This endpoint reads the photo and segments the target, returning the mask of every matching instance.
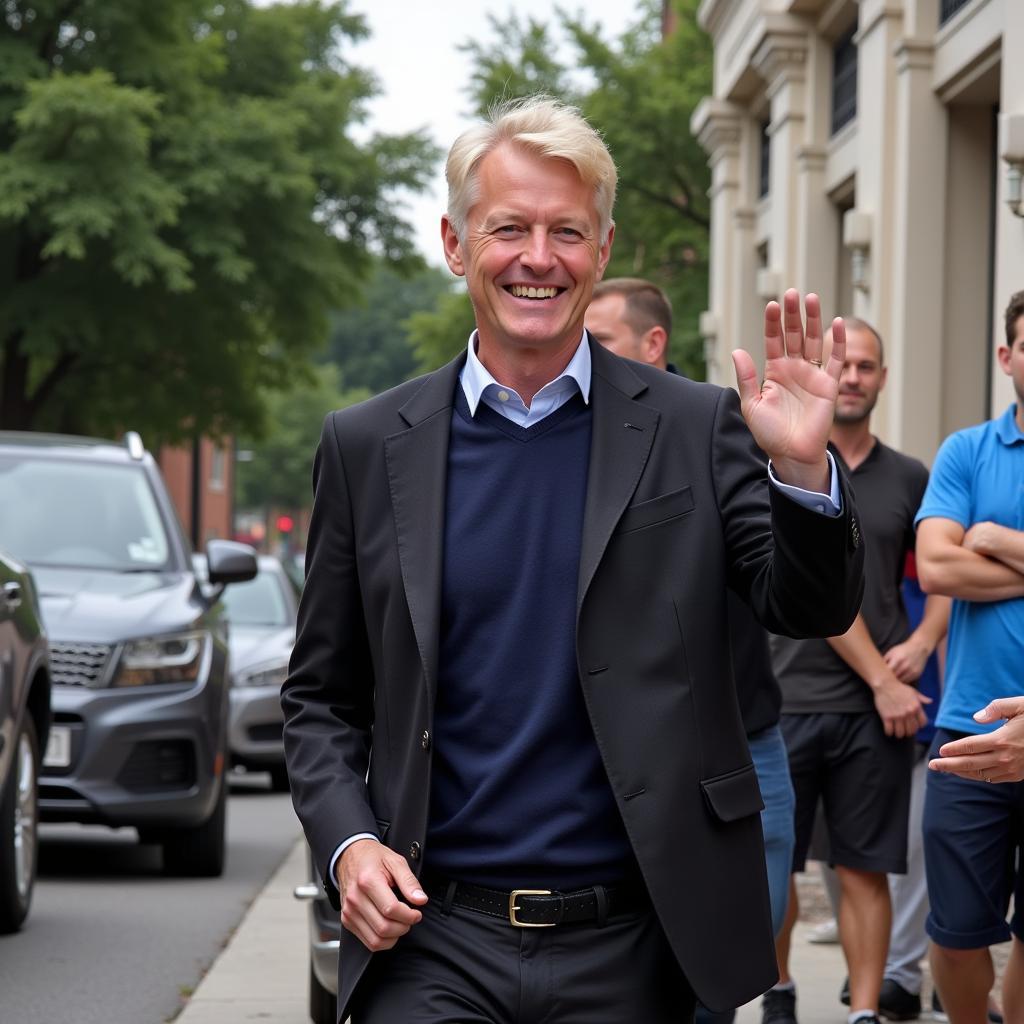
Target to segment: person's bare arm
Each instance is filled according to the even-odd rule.
[[[969,550],[1002,563],[1018,573],[1024,574],[1024,532],[988,521],[974,524],[967,530],[962,545]]]
[[[940,595],[928,595],[920,623],[905,641],[895,645],[885,652],[884,659],[886,663],[900,681],[908,684],[916,681],[921,675],[929,658],[939,643],[946,635],[952,602],[950,598]]]
[[[916,548],[918,572],[922,588],[929,594],[939,594],[970,601],[989,602],[1024,596],[1024,574],[1001,562],[965,547],[964,542],[967,531],[956,521],[939,517],[923,519],[918,527]]]
[[[914,687],[900,681],[873,642],[862,615],[859,614],[846,634],[828,638],[827,642],[851,669],[865,681],[872,691],[876,709],[883,722],[886,735],[899,737],[912,736],[927,720],[921,705],[930,702],[929,698],[918,692]]]

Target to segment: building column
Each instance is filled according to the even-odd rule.
[[[788,29],[767,31],[750,62],[767,84],[766,93],[770,103],[770,122],[768,128],[770,140],[770,247],[768,267],[785,287],[798,281],[800,219],[798,213],[799,154],[806,143],[806,64],[808,49],[808,32]]]
[[[944,280],[947,146],[947,114],[932,87],[933,33],[925,38],[902,38],[895,48],[895,122],[892,197],[890,312],[887,329],[889,374],[887,384],[887,437],[896,448],[929,462],[934,455],[936,440],[942,436],[941,420],[943,312],[942,284]]]
[[[709,309],[701,316],[700,327],[704,342],[707,380],[719,384],[732,383],[730,351],[736,346],[735,296],[731,294],[730,281],[735,241],[732,224],[740,189],[740,139],[741,111],[729,102],[709,97],[701,101],[691,117],[691,132],[708,154],[712,180],[709,195],[711,199],[711,218],[709,272]]]
[[[1003,316],[1010,297],[1024,288],[1024,219],[1019,214],[1024,211],[1024,203],[1014,213],[1007,204],[1009,156],[1023,169],[1024,146],[1021,142],[1021,122],[1024,118],[1024,66],[1018,56],[1024,51],[1024,4],[1010,2],[1004,6],[1000,93],[1001,118],[997,178],[996,246],[992,302],[994,307],[993,327],[995,345],[1005,345]],[[1014,399],[1012,384],[993,359],[991,369],[991,389],[990,416],[999,416]]]
[[[893,55],[901,39],[903,7],[900,0],[860,0],[858,26],[855,42],[858,48],[856,213],[866,214],[865,222],[871,225],[870,245],[867,249],[864,286],[855,293],[854,313],[870,321],[890,343],[890,350],[903,343],[893,330],[892,309],[894,262],[893,228],[896,185],[895,181],[896,71]],[[898,388],[897,381],[890,381],[882,395],[873,417],[873,430],[898,448],[903,440],[890,429],[891,409]]]

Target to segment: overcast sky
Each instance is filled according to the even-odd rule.
[[[352,50],[351,62],[372,69],[379,78],[384,94],[372,103],[371,129],[394,134],[424,127],[445,151],[461,130],[470,125],[469,102],[462,89],[469,76],[469,58],[455,47],[467,39],[490,41],[488,13],[505,19],[513,9],[524,22],[528,18],[554,23],[556,4],[548,0],[443,0],[350,0],[350,11],[364,15],[373,35]],[[431,192],[410,203],[406,214],[415,226],[417,245],[431,263],[442,264],[439,223],[445,204],[443,168],[439,163]],[[600,23],[606,36],[616,36],[638,17],[635,0],[587,0],[584,8],[587,24]],[[576,0],[564,0],[564,7],[574,12],[580,7]]]

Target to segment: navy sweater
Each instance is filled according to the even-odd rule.
[[[579,395],[531,428],[521,428],[482,403],[472,419],[460,385],[452,420],[448,459],[438,694],[434,719],[434,758],[427,848],[430,868],[452,877],[498,888],[534,886],[566,889],[616,881],[628,874],[633,857],[590,726],[578,678],[575,650],[576,594],[591,431],[591,413]]]

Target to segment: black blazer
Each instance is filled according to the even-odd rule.
[[[736,1006],[766,990],[777,979],[759,813],[762,803],[732,683],[726,607],[726,584],[746,599],[767,629],[791,636],[828,636],[846,631],[860,606],[863,556],[851,493],[842,483],[844,514],[834,519],[806,510],[771,487],[732,390],[698,383],[616,357],[591,342],[593,426],[578,589],[577,649],[580,680],[593,730],[630,840],[666,936],[699,999],[712,1010]],[[462,356],[438,371],[327,417],[314,465],[314,503],[307,550],[307,576],[289,677],[282,689],[285,746],[295,807],[322,873],[340,842],[356,832],[375,832],[419,873],[431,855],[425,844],[430,786],[432,712],[437,682],[443,523],[448,436]],[[344,929],[338,968],[340,1017],[371,954]],[[333,902],[339,898],[333,879],[324,877]]]

